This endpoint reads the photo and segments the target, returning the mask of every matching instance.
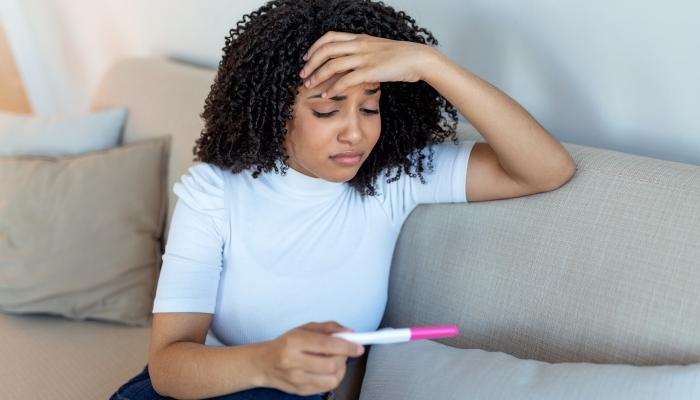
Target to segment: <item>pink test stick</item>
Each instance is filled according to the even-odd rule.
[[[457,325],[444,325],[442,326],[438,326],[420,327],[410,328],[410,340],[426,339],[430,339],[446,337],[456,336],[459,331]]]

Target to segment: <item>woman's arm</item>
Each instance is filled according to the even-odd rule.
[[[434,48],[426,46],[427,54],[421,70],[422,79],[434,88],[463,114],[487,141],[495,153],[502,168],[512,177],[522,183],[535,187],[547,187],[558,186],[569,179],[576,169],[576,164],[566,149],[553,137],[517,102],[489,83],[451,61]]]
[[[262,386],[265,382],[262,368],[257,362],[265,342],[234,346],[204,346],[207,329],[211,325],[212,314],[204,313],[155,313],[153,319],[151,340],[149,348],[149,373],[153,387],[159,395],[181,399],[208,398]]]

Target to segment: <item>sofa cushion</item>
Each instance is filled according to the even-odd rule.
[[[528,359],[520,359],[503,352],[491,352],[478,349],[461,349],[448,346],[432,340],[422,340],[404,343],[372,345],[369,350],[365,375],[359,400],[424,399],[436,398],[443,399],[551,399],[591,399],[608,400],[635,399],[674,399],[679,400],[700,398],[700,364],[656,366],[637,366],[620,364],[566,363],[551,363]]]
[[[139,327],[96,321],[86,321],[78,322],[57,316],[45,315],[14,315],[0,313],[0,353],[2,357],[0,364],[0,399],[38,399],[69,400],[108,399],[123,383],[140,372],[147,363],[150,326]]]
[[[624,363],[638,365],[684,364],[700,362],[700,245],[700,166],[649,158],[585,146],[563,143],[579,167],[571,180],[556,190],[516,198],[463,204],[430,204],[418,206],[404,223],[392,260],[388,300],[381,327],[456,324],[462,328],[458,337],[446,339],[446,344],[456,347],[502,351],[520,358],[554,362]]]
[[[103,151],[62,158],[30,156],[0,157],[0,311],[15,313],[50,313],[78,320],[96,319],[139,325],[147,324],[152,306],[156,277],[161,255],[161,241],[165,202],[164,192],[167,139],[155,139]]]
[[[40,155],[58,157],[108,149],[118,145],[127,115],[127,109],[123,107],[119,107],[93,111],[92,113],[51,116],[24,115],[6,112],[0,112],[0,155]]]
[[[168,215],[166,219],[164,240],[167,242],[169,227],[177,198],[171,189],[174,185],[193,163],[193,147],[204,126],[204,122],[200,116],[205,99],[210,90],[216,74],[216,69],[194,65],[169,59],[155,57],[131,58],[121,59],[109,68],[99,85],[91,102],[90,110],[124,106],[129,108],[129,116],[124,127],[123,144],[155,137],[167,136],[171,137],[170,158],[168,166]]]

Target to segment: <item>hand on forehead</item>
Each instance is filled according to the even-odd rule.
[[[316,93],[316,92],[320,93],[324,90],[327,89],[344,76],[350,73],[352,71],[344,71],[337,73],[333,74],[330,78],[324,80],[324,81],[316,83],[313,87],[309,88],[308,89],[308,85],[304,85],[304,81],[302,81],[302,86],[306,91]]]
[[[433,54],[433,50],[424,44],[406,41],[394,40],[362,34],[344,32],[330,31],[314,42],[303,58],[305,62],[299,73],[307,89],[322,86],[322,98],[331,98],[347,89],[366,83],[389,82],[397,81],[408,82],[416,82],[425,75],[426,61]]]

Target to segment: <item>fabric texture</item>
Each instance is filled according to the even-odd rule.
[[[152,312],[201,312],[214,314],[206,345],[235,345],[274,339],[288,330],[312,321],[334,320],[357,331],[375,330],[379,323],[385,307],[390,264],[396,240],[404,220],[419,203],[464,202],[468,160],[474,141],[459,143],[444,143],[433,146],[433,170],[424,172],[425,183],[404,173],[399,180],[389,183],[381,175],[376,183],[377,196],[363,198],[345,182],[332,182],[305,175],[291,168],[283,176],[274,171],[253,178],[250,170],[235,174],[204,162],[193,166],[173,188],[178,198],[164,255]]]
[[[650,400],[663,399],[688,400],[700,398],[700,364],[670,366],[638,366],[619,364],[568,363],[550,363],[527,359],[520,359],[503,352],[491,352],[479,349],[460,349],[451,347],[432,340],[420,340],[403,343],[374,345],[370,347],[360,400],[402,400],[438,398],[446,400],[471,398],[483,400],[495,399],[580,400]]]
[[[161,254],[161,241],[165,207],[165,168],[168,140],[158,139],[97,152],[62,158],[32,156],[0,157],[0,310],[12,313],[45,313],[61,315],[74,320],[97,319],[142,326],[149,322],[156,276]]]
[[[424,205],[416,208],[404,225],[393,257],[387,308],[380,327],[458,324],[461,336],[447,339],[449,346],[500,351],[522,358],[553,362],[623,363],[638,365],[684,364],[700,362],[700,209],[700,167],[567,143],[563,144],[579,167],[569,182],[553,191],[503,200],[472,202],[468,208],[461,205]]]
[[[151,332],[151,325],[142,327],[88,320],[79,322],[61,316],[42,314],[13,314],[0,312],[0,353],[2,360],[0,367],[0,399],[16,399],[85,400],[106,399],[138,369],[148,362],[149,339]]]
[[[110,149],[118,145],[127,115],[127,109],[123,107],[116,107],[89,113],[54,116],[46,116],[26,115],[4,112],[0,112],[0,156],[38,155],[54,157],[60,157]]]

